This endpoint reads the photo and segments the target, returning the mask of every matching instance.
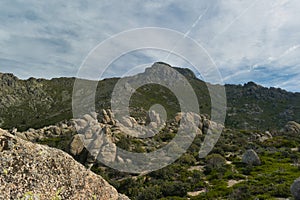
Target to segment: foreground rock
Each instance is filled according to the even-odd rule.
[[[41,145],[30,143],[10,134],[0,128],[0,199],[51,199],[55,198],[68,199],[112,199],[116,200],[120,199],[128,199],[127,197],[118,194],[118,192],[101,177],[88,170],[83,166],[75,161],[72,157],[60,150]]]
[[[290,189],[291,189],[291,192],[294,197],[295,200],[300,200],[300,178],[299,178],[295,180]]]
[[[259,157],[255,151],[251,149],[249,150],[248,150],[243,154],[242,158],[242,162],[247,164],[250,165],[261,165],[261,162]]]

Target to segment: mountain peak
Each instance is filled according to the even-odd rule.
[[[244,87],[249,88],[255,88],[253,89],[263,88],[263,86],[259,85],[252,81],[248,81],[250,82],[244,84]]]
[[[170,67],[172,67],[170,64],[160,61],[156,62],[151,66],[154,67],[158,67],[162,65]]]
[[[18,79],[17,77],[10,73],[0,73],[0,80],[2,83],[2,85],[13,86]]]
[[[18,79],[14,74],[10,73],[1,73],[0,71],[0,79],[9,79],[7,78],[14,79]]]
[[[192,78],[192,79],[196,78],[196,76],[192,70],[187,68],[175,67],[174,67],[167,63],[159,61],[160,62],[156,62],[149,68],[147,68],[145,72],[147,73],[148,72],[158,71],[159,70],[161,72],[166,72],[172,70],[170,69],[174,69],[184,76],[188,78]]]

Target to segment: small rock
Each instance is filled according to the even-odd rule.
[[[91,139],[93,136],[93,132],[91,130],[87,130],[89,131],[86,131],[84,135],[85,137],[85,139]]]
[[[84,148],[83,140],[83,136],[85,136],[81,134],[77,134],[75,135],[74,135],[69,145],[69,153],[70,151],[71,155],[74,155],[75,156],[80,154]]]
[[[102,146],[104,142],[103,134],[98,134],[100,135],[97,135],[96,139],[94,139],[91,143],[89,147],[89,149],[100,149]]]
[[[116,157],[117,148],[115,144],[113,143],[106,143],[102,148],[98,155],[98,160],[101,160],[105,162],[103,163],[110,163],[115,161]]]
[[[83,117],[83,119],[89,123],[95,121],[95,120],[91,115],[85,114]]]
[[[184,113],[180,112],[176,114],[175,119],[176,122],[179,123],[183,115],[183,114]]]
[[[149,127],[153,129],[157,129],[158,127],[157,123],[155,122],[150,122],[149,125]]]
[[[107,109],[107,114],[112,121],[114,117],[114,115],[110,109]]]
[[[75,121],[77,126],[80,126],[78,127],[82,129],[87,126],[87,121],[86,121],[82,119],[78,119]]]
[[[95,119],[93,120],[97,120],[97,116],[99,115],[95,112],[91,112],[91,116]]]
[[[122,124],[126,127],[130,127],[130,129],[133,125],[130,119],[126,117],[123,117],[122,120]]]

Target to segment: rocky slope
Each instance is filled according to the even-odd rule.
[[[17,127],[24,130],[29,128],[42,127],[61,121],[71,116],[71,96],[74,79],[70,78],[63,78],[48,80],[31,78],[27,80],[20,80],[12,74],[0,74],[0,115],[0,127],[7,128]]]
[[[146,124],[147,118],[140,118],[137,120],[132,117],[123,117],[121,122],[115,119],[113,113],[108,109],[102,111],[99,115],[96,113],[87,114],[79,119],[72,119],[69,121],[64,121],[57,124],[37,129],[30,129],[21,133],[16,129],[11,130],[11,134],[17,136],[22,139],[43,144],[46,144],[63,150],[69,153],[80,162],[86,166],[90,166],[96,163],[102,163],[96,160],[97,156],[100,156],[104,158],[106,162],[110,161],[113,162],[132,163],[132,160],[122,160],[118,155],[116,144],[127,150],[134,151],[136,150],[134,146],[130,145],[124,146],[124,143],[134,143],[134,142],[142,144],[140,151],[152,151],[154,147],[157,149],[168,143],[171,138],[175,136],[179,128],[181,119],[185,113],[177,113],[174,119],[166,121],[164,121],[159,114],[154,111],[149,112],[150,118],[153,119],[148,127]],[[193,114],[193,117],[200,121],[197,126],[196,135],[206,135],[210,130],[223,128],[223,126],[211,121],[204,115],[199,115]],[[158,137],[163,135],[168,135],[169,139],[165,139],[163,142],[153,140],[153,136]],[[104,151],[108,145],[111,149],[110,154],[105,153]],[[163,127],[164,130],[157,133],[154,133],[158,127]],[[143,139],[136,138],[138,136],[147,136]],[[138,134],[133,129],[138,127]],[[85,148],[89,146],[89,151]],[[93,155],[90,153],[92,152],[96,153]]]
[[[232,128],[236,128],[250,130],[266,130],[279,129],[283,127],[288,121],[300,121],[300,93],[296,93],[288,92],[279,88],[266,88],[251,82],[248,83],[243,85],[226,85],[226,91],[228,99],[228,103],[226,123],[228,125]]]
[[[0,128],[0,175],[0,199],[77,199],[112,199],[119,200],[128,198],[123,195],[119,195],[115,188],[110,185],[101,177],[88,170],[83,166],[76,162],[72,157],[60,150],[29,142],[12,135]]]
[[[125,166],[135,161],[129,160],[122,160],[119,156],[116,146],[128,151],[141,153],[150,152],[160,148],[169,142],[175,135],[178,130],[178,124],[183,113],[177,113],[174,119],[163,122],[165,127],[162,131],[153,137],[141,139],[130,136],[130,131],[123,132],[121,126],[135,127],[139,125],[145,126],[147,119],[143,118],[136,119],[131,117],[125,117],[121,123],[116,120],[110,110],[103,110],[98,117],[96,112],[84,116],[80,119],[74,119],[39,129],[30,129],[24,132],[10,131],[19,137],[65,150],[80,162],[102,176],[117,188],[119,192],[125,193],[133,199],[171,199],[175,196],[184,199],[188,198],[195,199],[251,199],[255,197],[259,199],[286,198],[299,195],[299,188],[300,150],[300,125],[293,121],[289,122],[279,131],[248,131],[225,128],[217,144],[206,158],[199,158],[199,150],[210,126],[217,126],[204,115],[199,116],[200,121],[195,139],[188,151],[172,164],[162,169],[149,173],[136,174],[124,173],[111,169],[96,159],[99,155],[109,162],[122,162]],[[157,126],[162,120],[158,114],[152,111],[152,125]],[[107,146],[113,147],[109,154],[103,151]],[[85,145],[89,146],[90,150],[96,154],[90,153],[86,150]],[[79,130],[79,135],[75,129]]]
[[[11,74],[0,74],[0,127],[7,129],[15,127],[23,131],[29,128],[39,128],[59,122],[63,120],[72,118],[72,111],[71,102],[74,78],[59,78],[48,80],[31,78],[27,80],[21,80]],[[227,98],[227,109],[226,126],[228,127],[249,130],[266,130],[278,129],[282,127],[289,121],[300,121],[300,93],[294,93],[275,88],[266,88],[252,82],[242,85],[225,85]],[[156,85],[150,85],[141,86],[134,94],[131,99],[132,114],[137,116],[145,113],[153,104],[158,103],[164,106],[171,118],[180,110],[178,102],[175,96],[166,88]],[[197,78],[191,70],[180,68],[174,68],[187,77],[195,92],[199,101],[199,107],[202,113],[210,115],[210,100],[207,87],[205,83]],[[117,78],[112,78],[99,81],[96,96],[96,111],[99,112],[110,107],[110,100],[111,94],[115,85],[119,79]],[[153,66],[167,65],[163,63],[155,63]],[[161,74],[165,74],[168,78],[169,71],[167,70]],[[150,68],[144,73],[151,72]]]

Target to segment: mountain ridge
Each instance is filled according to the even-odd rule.
[[[24,130],[31,128],[38,128],[56,123],[63,120],[72,118],[72,95],[75,78],[71,77],[51,78],[53,79],[30,78],[26,80],[22,80],[10,73],[0,73],[0,112],[0,127],[7,129],[15,127]],[[233,128],[246,129],[261,129],[265,130],[269,129],[280,128],[289,121],[300,121],[300,109],[299,105],[300,99],[300,93],[296,92],[291,92],[278,88],[271,87],[271,88],[264,87],[253,82],[248,82],[243,85],[225,84],[224,86],[226,91],[228,108],[227,109],[226,125]],[[187,78],[197,95],[200,103],[200,110],[204,113],[210,115],[210,99],[206,83],[196,77],[192,70],[184,68],[173,67]],[[98,110],[105,109],[110,107],[110,97],[114,86],[120,78],[107,78],[98,82],[96,106]],[[158,89],[155,85],[141,87],[133,97],[133,107],[148,107],[156,101],[150,98],[153,94],[142,91],[142,88],[152,88],[150,92]],[[176,104],[176,100],[172,96],[169,108],[171,114],[176,114],[179,108]],[[158,65],[169,65],[158,61]],[[156,94],[156,98],[161,98],[162,94]],[[160,99],[157,103],[163,103],[164,99]],[[167,90],[162,92],[171,95]],[[211,85],[214,87],[219,85]],[[146,104],[144,98],[147,100]]]

